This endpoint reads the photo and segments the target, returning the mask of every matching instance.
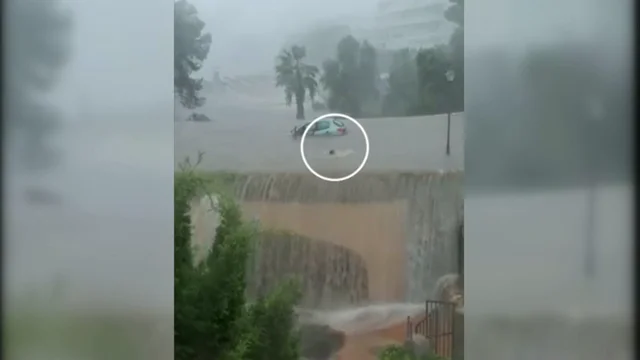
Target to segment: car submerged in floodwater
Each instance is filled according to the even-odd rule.
[[[318,121],[311,127],[307,133],[307,136],[342,136],[348,133],[347,129],[343,121],[338,118],[334,118],[332,119],[325,119]],[[294,139],[298,139],[302,137],[306,128],[308,127],[311,122],[309,122],[300,126],[296,126],[291,130],[291,134]]]

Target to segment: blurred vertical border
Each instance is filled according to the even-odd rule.
[[[5,356],[14,359],[173,359],[173,354],[173,43],[173,1],[135,0],[126,2],[51,0],[8,0],[3,3],[3,109],[3,238],[3,336]]]
[[[635,135],[634,3],[628,0],[609,2],[591,0],[527,1],[491,0],[465,3],[465,26],[466,195],[465,200],[465,356],[486,359],[540,358],[589,359],[627,359],[632,357],[633,273],[634,200]]]

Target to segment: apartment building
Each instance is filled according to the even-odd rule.
[[[406,48],[425,48],[448,42],[455,26],[444,18],[444,12],[450,5],[449,0],[379,0],[377,8],[377,13],[375,19],[375,44],[378,48],[390,50]]]

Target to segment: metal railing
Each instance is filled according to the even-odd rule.
[[[414,333],[424,336],[428,341],[432,351],[439,356],[450,359],[454,356],[455,338],[455,324],[456,304],[451,302],[444,301],[426,300],[426,314],[425,318],[416,323],[413,330]]]

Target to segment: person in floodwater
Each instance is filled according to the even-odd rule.
[[[350,149],[340,150],[331,149],[326,153],[330,156],[338,158],[342,158],[350,155],[354,153],[354,151]]]

